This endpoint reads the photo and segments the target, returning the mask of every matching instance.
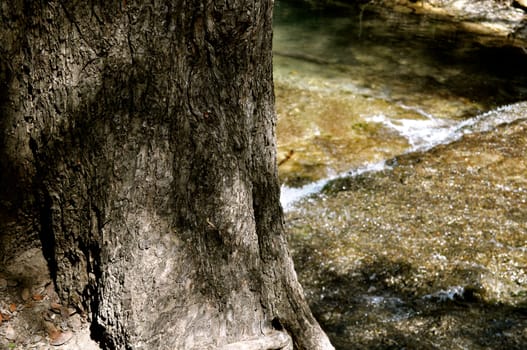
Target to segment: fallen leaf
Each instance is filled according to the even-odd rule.
[[[44,321],[43,323],[44,327],[50,338],[51,340],[53,337],[57,337],[60,332],[53,323],[48,321]]]
[[[17,308],[16,304],[15,303],[11,303],[9,307],[10,312],[15,312]]]
[[[55,318],[55,314],[49,311],[46,311],[42,313],[43,319],[46,321],[52,322]]]
[[[34,301],[42,301],[44,298],[44,296],[40,294],[34,294],[36,295],[32,295],[34,296],[32,297]]]
[[[50,335],[50,344],[54,346],[57,346],[62,345],[66,343],[73,338],[73,333],[70,331],[64,331],[66,332],[61,332],[55,333],[52,335]]]
[[[0,313],[1,316],[3,320],[8,321],[9,321],[10,317],[10,315],[6,314],[4,314]]]
[[[63,307],[61,309],[61,316],[65,319],[71,316],[76,313],[76,309],[73,308]]]
[[[60,310],[62,306],[61,305],[61,304],[53,302],[50,303],[50,307],[54,312],[56,309],[57,313],[60,313]]]

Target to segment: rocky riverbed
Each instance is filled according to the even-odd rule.
[[[318,194],[305,199],[289,212],[286,220],[297,271],[316,315],[338,349],[525,349],[527,337],[527,120],[519,120],[487,132],[472,133],[453,143],[436,147],[429,151],[406,154],[392,159],[390,169],[332,181]],[[523,107],[516,111],[527,118],[527,108]]]

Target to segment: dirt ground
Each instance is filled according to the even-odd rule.
[[[39,248],[32,248],[18,256],[0,272],[0,350],[15,349],[29,349],[46,350],[50,349],[73,350],[99,350],[99,346],[90,338],[89,325],[85,316],[80,314],[74,309],[61,305],[48,272],[47,264]]]

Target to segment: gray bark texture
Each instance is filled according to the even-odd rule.
[[[284,235],[275,152],[275,123],[271,47],[272,0],[209,0],[145,1],[49,0],[35,1],[7,0],[0,4],[0,98],[2,203],[23,208],[33,218],[60,297],[91,317],[93,335],[105,349],[276,349],[333,349],[309,310],[294,271]]]

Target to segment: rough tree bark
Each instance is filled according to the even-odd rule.
[[[1,3],[0,50],[2,149],[2,183],[18,189],[34,189],[20,200],[27,206],[38,208],[38,220],[43,248],[60,296],[91,317],[93,334],[105,349],[290,349],[292,340],[296,349],[333,349],[304,300],[284,239],[275,154],[271,43],[272,0],[83,1],[34,1],[8,0]]]

